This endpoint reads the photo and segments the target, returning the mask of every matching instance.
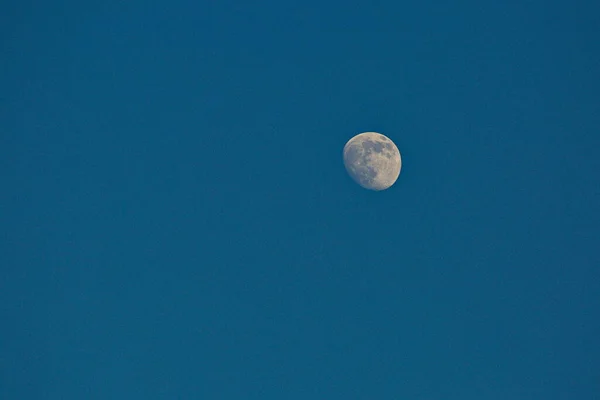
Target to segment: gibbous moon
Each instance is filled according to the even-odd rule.
[[[346,144],[343,151],[344,164],[347,171],[354,181],[366,189],[378,191],[385,190],[394,184],[400,174],[401,166],[401,156],[399,151],[395,144],[387,137],[381,134],[374,132],[364,132],[353,137]]]

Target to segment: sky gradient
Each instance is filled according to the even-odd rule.
[[[3,190],[0,199],[0,398],[5,400],[64,399],[244,399],[571,400],[600,399],[600,160],[600,49],[598,38],[600,7],[597,2],[519,1],[488,2],[308,1],[76,1],[44,2],[34,1],[9,3],[0,15],[0,169]],[[341,151],[348,138],[365,131],[378,131],[393,139],[402,154],[403,169],[396,184],[382,193],[363,190],[344,171]]]

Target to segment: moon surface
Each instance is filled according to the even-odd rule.
[[[400,174],[401,166],[401,156],[399,151],[395,144],[387,136],[374,132],[364,132],[353,137],[346,144],[343,150],[343,156],[345,168],[354,181],[364,188],[377,191],[385,190],[394,184]]]

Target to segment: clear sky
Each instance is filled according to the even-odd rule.
[[[600,399],[600,99],[600,7],[598,1],[284,1],[9,1],[0,13],[0,229],[0,400],[61,399],[244,399],[570,400]],[[342,149],[348,138],[365,131],[382,132],[396,142],[404,159],[398,183],[384,192],[366,191],[352,181],[343,168]]]

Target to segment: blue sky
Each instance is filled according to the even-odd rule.
[[[595,2],[519,1],[490,2],[304,1],[173,1],[167,2],[11,2],[0,15],[0,140],[2,177],[0,263],[0,389],[1,399],[478,399],[598,399],[600,395],[600,253],[600,163],[596,153],[600,143],[598,6]],[[347,139],[363,131],[381,131],[397,144],[404,160],[400,178],[391,189],[376,193],[362,189],[345,174],[341,152]]]

